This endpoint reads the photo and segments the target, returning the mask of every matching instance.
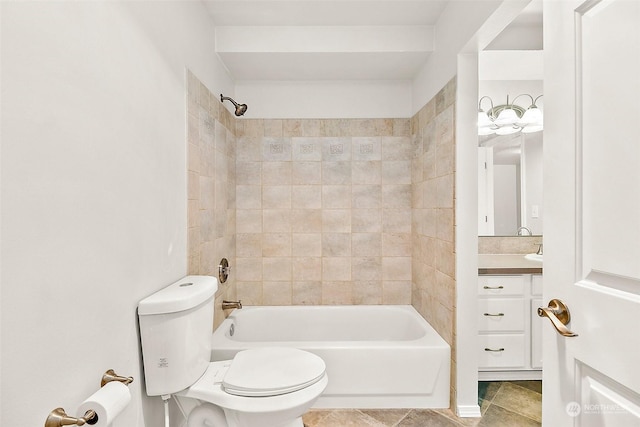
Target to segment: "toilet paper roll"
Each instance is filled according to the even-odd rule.
[[[118,381],[113,381],[108,383],[84,401],[77,410],[77,417],[83,417],[87,410],[94,410],[98,416],[98,422],[93,426],[98,427],[106,427],[110,426],[114,419],[121,413],[131,400],[131,394],[128,386]]]

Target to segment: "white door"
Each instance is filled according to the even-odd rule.
[[[569,426],[626,427],[640,426],[640,0],[544,0],[544,49],[545,141],[544,145],[545,247],[543,304],[554,298],[562,299],[572,315],[568,328],[579,336],[573,337],[560,336],[547,318],[540,318],[543,330],[543,425],[557,427]]]

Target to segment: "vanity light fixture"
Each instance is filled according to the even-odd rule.
[[[504,135],[512,134],[517,132],[528,133],[537,132],[543,130],[543,114],[536,104],[541,95],[535,98],[528,94],[522,94],[515,97],[510,104],[508,94],[506,104],[494,106],[493,102],[490,97],[486,96],[481,97],[478,104],[478,135],[489,135],[493,134]],[[531,105],[526,109],[514,103],[521,96],[528,96],[531,100]],[[482,108],[482,102],[486,99],[490,102],[491,108],[485,112]]]

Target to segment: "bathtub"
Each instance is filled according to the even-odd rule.
[[[231,359],[237,352],[247,348],[270,346],[288,346],[303,349],[316,354],[324,359],[329,380],[328,387],[313,407],[320,408],[449,408],[450,347],[412,306],[257,306],[237,309],[214,331],[212,339],[212,361]]]

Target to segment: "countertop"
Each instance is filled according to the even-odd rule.
[[[486,275],[493,274],[541,274],[543,269],[543,262],[539,261],[531,260],[525,258],[524,254],[478,254],[478,274],[482,274]]]

